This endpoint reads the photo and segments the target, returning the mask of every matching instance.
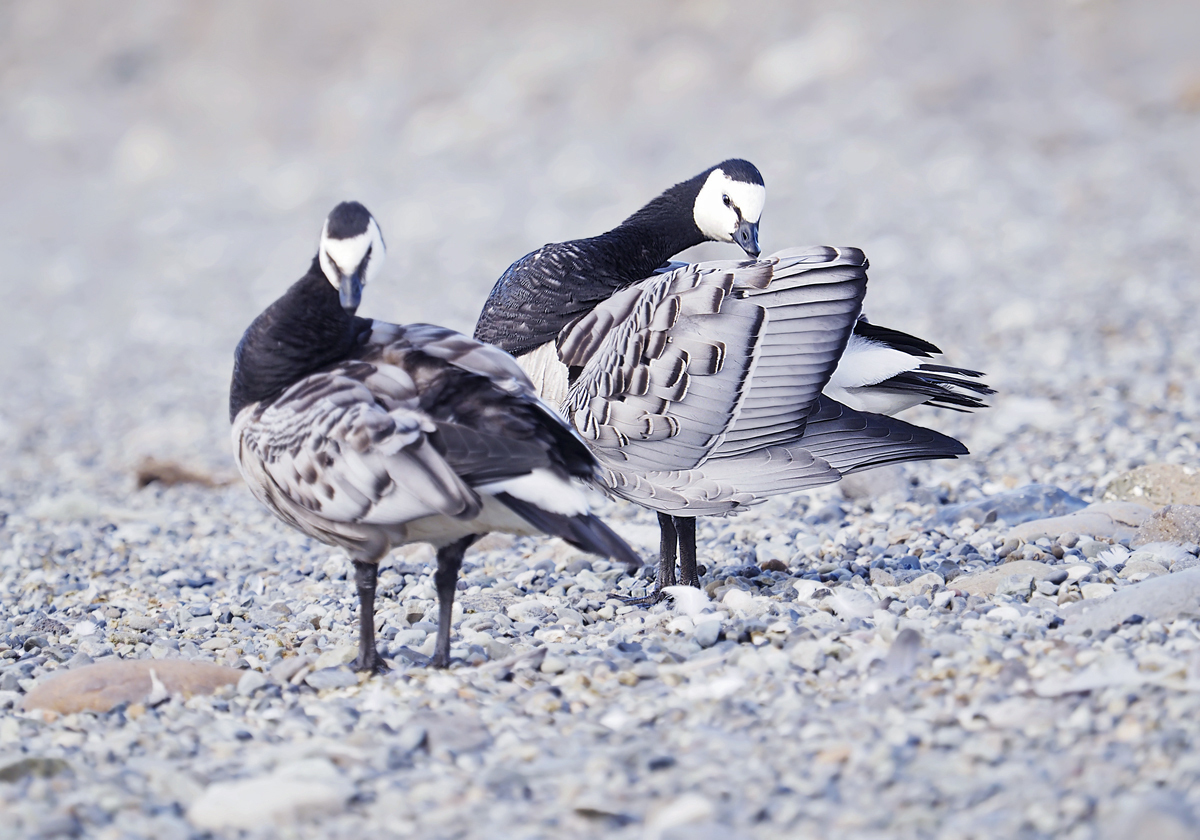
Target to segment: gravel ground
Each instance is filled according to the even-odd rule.
[[[1200,811],[1200,623],[1153,593],[1195,586],[1196,538],[1142,547],[1119,527],[1017,540],[1014,525],[1097,502],[1112,479],[1141,464],[1196,465],[1200,421],[1200,213],[1200,10],[1192,3],[851,4],[757,4],[751,12],[721,3],[508,4],[124,3],[118,8],[23,0],[0,6],[0,245],[8,259],[0,324],[0,837],[387,836],[468,837],[1193,837]],[[225,403],[232,347],[249,320],[307,267],[323,217],[340,198],[362,199],[382,222],[390,259],[362,314],[467,329],[495,277],[515,258],[544,242],[601,231],[668,185],[733,154],[753,159],[767,178],[764,250],[817,242],[863,246],[873,261],[868,314],[946,347],[949,363],[982,368],[1000,391],[991,410],[969,417],[916,409],[907,418],[962,437],[974,454],[964,460],[884,471],[699,526],[706,596],[642,609],[613,600],[647,586],[556,542],[491,537],[466,559],[451,672],[423,669],[434,629],[430,551],[398,552],[382,574],[378,621],[396,670],[361,684],[341,667],[355,638],[355,599],[346,559],[289,531],[257,506],[232,473]],[[26,693],[47,673],[113,657],[205,659],[248,670],[235,688],[186,700],[156,696],[102,714],[21,712]],[[658,545],[654,518],[625,504],[600,502],[605,517],[648,557]],[[205,480],[137,487],[146,456]],[[1107,595],[1111,611],[1139,601],[1101,629],[1083,608]]]

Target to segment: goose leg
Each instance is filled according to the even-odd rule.
[[[377,562],[353,561],[356,583],[360,604],[360,632],[358,657],[351,663],[352,669],[358,672],[382,673],[390,670],[376,649],[374,626],[374,607],[378,569]]]
[[[676,524],[683,519],[659,512],[658,517],[660,528],[660,558],[657,575],[655,594],[659,595],[665,587],[676,585],[676,562],[679,537]]]
[[[696,519],[692,517],[674,517],[674,522],[678,537],[679,547],[680,581],[682,585],[700,588],[700,584],[697,566],[696,539]]]
[[[439,603],[439,618],[435,651],[430,663],[430,667],[447,668],[450,661],[450,635],[453,603],[455,595],[458,575],[466,549],[479,538],[477,534],[468,536],[436,550],[438,567],[435,576],[435,582]]]

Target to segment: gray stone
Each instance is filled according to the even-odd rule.
[[[1200,471],[1194,468],[1170,464],[1152,464],[1138,467],[1117,477],[1107,485],[1103,493],[1103,500],[1120,500],[1139,504],[1153,509],[1166,505],[1178,504],[1187,505],[1200,505]]]
[[[1028,560],[1017,560],[970,574],[961,576],[955,579],[951,588],[973,595],[995,595],[1003,581],[1014,576],[1030,576],[1030,580],[1057,580],[1062,573],[1061,569],[1044,563]],[[1028,594],[1028,587],[1024,592]]]
[[[1155,542],[1165,542],[1179,544],[1187,544],[1200,542],[1200,506],[1190,505],[1167,505],[1157,511],[1140,527],[1132,538],[1131,545],[1136,547]]]
[[[489,746],[492,742],[491,734],[478,716],[470,713],[446,713],[426,712],[414,716],[409,723],[421,726],[425,729],[429,751],[434,754],[441,753],[452,756],[476,752]]]
[[[1001,579],[997,585],[995,595],[1012,595],[1027,599],[1033,590],[1035,582],[1034,574],[1022,573],[1008,575]]]
[[[6,763],[0,763],[0,782],[14,783],[27,778],[50,778],[71,770],[70,766],[64,759],[30,756]]]
[[[814,640],[802,640],[793,644],[788,651],[788,659],[794,665],[810,672],[818,672],[825,666],[827,658],[819,643]]]
[[[1130,560],[1139,557],[1147,557],[1155,559],[1169,569],[1174,569],[1175,564],[1196,560],[1194,552],[1189,551],[1187,546],[1179,544],[1163,542],[1153,542],[1141,545],[1131,556]],[[1185,565],[1178,570],[1189,567]]]
[[[953,524],[964,518],[969,518],[980,524],[1000,520],[1012,525],[1053,516],[1062,516],[1087,506],[1086,502],[1069,494],[1057,487],[1032,483],[1020,488],[974,501],[945,506],[936,514],[935,521],[946,524]]]
[[[922,636],[910,627],[900,631],[894,639],[884,660],[884,668],[885,674],[892,678],[897,679],[908,677],[915,670],[922,643]]]
[[[337,777],[315,779],[293,778],[277,773],[265,777],[218,782],[208,786],[187,810],[187,818],[197,828],[214,831],[223,829],[260,830],[265,827],[283,826],[301,820],[308,820],[341,810],[353,793],[353,786]]]
[[[565,570],[572,574],[577,574],[582,571],[593,571],[593,565],[590,559],[581,555],[569,562]]]
[[[901,498],[907,498],[912,487],[906,479],[903,467],[896,465],[889,465],[845,476],[837,485],[845,499],[856,501],[878,499],[888,495],[894,495]]]
[[[1099,821],[1101,840],[1194,840],[1200,833],[1200,821],[1182,793],[1164,790],[1155,790],[1135,798],[1126,796],[1122,801],[1106,805],[1104,819]]]
[[[358,685],[358,678],[356,674],[345,667],[334,667],[314,671],[305,677],[304,682],[313,688],[320,690],[342,688]]]
[[[692,632],[692,639],[703,648],[707,648],[716,643],[722,628],[722,623],[718,620],[709,620],[698,623]]]
[[[1044,537],[1057,538],[1081,534],[1118,540],[1132,537],[1136,528],[1150,516],[1150,511],[1143,506],[1128,502],[1108,502],[1090,505],[1081,510],[1061,516],[1035,520],[1018,525],[1009,531],[1009,536],[1029,543]]]
[[[1168,568],[1156,556],[1139,551],[1131,554],[1118,574],[1119,577],[1128,579],[1140,574],[1159,575],[1168,573]]]
[[[560,674],[567,670],[569,663],[566,657],[555,655],[547,655],[543,660],[539,669],[542,673],[553,674]]]
[[[87,654],[81,651],[76,653],[66,661],[65,666],[68,669],[81,667],[92,664],[94,660]]]
[[[1140,615],[1146,620],[1165,622],[1181,617],[1200,616],[1200,568],[1193,568],[1173,574],[1155,577],[1131,584],[1100,600],[1080,602],[1066,607],[1066,623],[1075,632],[1110,629],[1121,624],[1132,615]],[[1092,584],[1089,586],[1104,586],[1104,584]]]
[[[270,674],[273,679],[280,683],[286,683],[302,669],[314,660],[310,657],[301,655],[292,657],[285,658],[276,663],[270,670]]]
[[[265,676],[261,672],[253,670],[246,670],[238,681],[236,689],[239,695],[244,696],[249,696],[259,689],[265,686],[268,682]]]

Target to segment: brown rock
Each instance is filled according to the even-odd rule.
[[[1018,560],[971,574],[955,578],[952,582],[951,588],[974,595],[994,595],[1001,581],[1013,575],[1023,574],[1032,575],[1035,580],[1046,580],[1055,575],[1056,569],[1046,564],[1029,560]],[[1057,571],[1061,572],[1061,566]]]
[[[1129,501],[1153,508],[1171,504],[1200,505],[1200,470],[1169,464],[1153,464],[1136,468],[1117,477],[1106,488],[1103,495],[1105,501]]]
[[[206,473],[195,470],[174,461],[161,460],[146,456],[136,468],[135,476],[138,489],[144,488],[152,483],[159,483],[165,486],[173,486],[186,483],[192,483],[207,487],[216,487],[230,484],[232,479],[225,477],[218,478]]]
[[[64,772],[70,772],[71,768],[67,762],[58,758],[36,757],[24,757],[0,767],[0,782],[16,782],[29,777],[50,778]]]
[[[1156,542],[1164,542],[1181,544],[1188,543],[1200,543],[1200,506],[1194,505],[1172,504],[1157,510],[1135,533],[1130,545],[1134,547]]]
[[[783,562],[776,558],[771,558],[761,564],[760,568],[764,571],[788,572],[788,566]]]
[[[161,684],[157,694],[190,696],[211,694],[222,686],[236,685],[242,674],[240,670],[202,661],[169,660],[112,660],[56,673],[39,681],[24,698],[25,710],[39,709],[67,714],[83,711],[106,712],[122,703],[144,702],[155,694],[155,681]]]

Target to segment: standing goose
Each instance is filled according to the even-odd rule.
[[[593,480],[598,463],[569,426],[541,402],[521,368],[506,353],[444,328],[422,324],[402,326],[355,316],[363,288],[379,273],[385,248],[377,222],[361,204],[349,201],[334,208],[323,227],[319,253],[306,274],[252,322],[237,348],[230,397],[233,444],[238,467],[254,495],[283,521],[314,538],[345,549],[352,558],[360,604],[359,654],[352,667],[363,672],[387,670],[374,641],[374,601],[378,564],[394,546],[425,541],[436,546],[439,626],[432,666],[445,667],[449,661],[451,616],[457,576],[466,548],[489,531],[558,535],[581,549],[640,567],[640,560],[618,536],[588,511],[583,493],[573,480]]]
[[[667,190],[612,231],[593,238],[545,246],[511,265],[490,293],[474,336],[514,353],[548,402],[560,406],[599,457],[610,492],[657,511],[662,536],[657,589],[674,584],[677,555],[684,584],[696,586],[695,516],[728,514],[782,493],[832,482],[851,472],[894,462],[956,457],[967,450],[955,439],[879,415],[860,413],[822,394],[855,329],[866,287],[867,260],[858,249],[798,249],[746,261],[663,265],[677,252],[707,240],[736,242],[752,257],[758,256],[757,227],[766,194],[762,178],[749,162],[731,159]]]

